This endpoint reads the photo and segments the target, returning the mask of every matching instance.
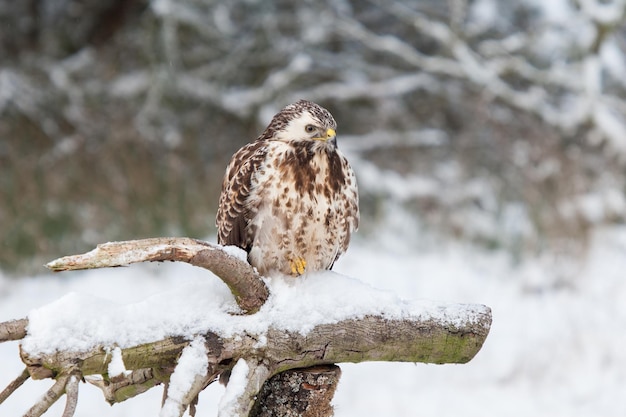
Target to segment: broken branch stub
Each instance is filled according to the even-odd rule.
[[[234,296],[239,307],[247,314],[253,314],[263,305],[269,296],[269,291],[262,278],[250,264],[225,251],[222,246],[190,238],[151,238],[145,239],[100,244],[92,251],[82,254],[63,257],[47,263],[46,267],[56,272],[64,271],[125,266],[135,263],[161,261],[174,261],[183,262],[209,270],[227,284]]]

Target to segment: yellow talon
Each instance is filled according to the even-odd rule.
[[[297,276],[302,275],[305,271],[306,265],[306,261],[302,258],[297,258],[294,260],[290,261],[290,265],[292,274],[293,276]]]

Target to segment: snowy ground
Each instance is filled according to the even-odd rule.
[[[528,261],[513,267],[504,254],[482,252],[452,244],[437,250],[411,252],[392,244],[356,242],[335,268],[338,272],[355,277],[375,287],[394,291],[406,299],[430,299],[448,302],[481,303],[492,307],[494,320],[491,332],[482,350],[472,362],[461,365],[390,364],[384,363],[342,364],[343,375],[335,400],[337,417],[367,416],[535,416],[626,416],[626,402],[622,398],[626,386],[626,229],[612,229],[596,234],[587,258],[575,266],[569,261],[548,258]],[[159,297],[182,285],[197,285],[208,279],[203,271],[181,264],[157,264],[96,271],[50,274],[13,281],[0,275],[0,320],[24,317],[33,309],[54,301],[70,292],[107,299],[119,305],[139,302],[151,296]],[[76,416],[157,416],[162,390],[157,388],[135,399],[109,408],[98,389],[82,383]],[[50,385],[50,381],[29,381],[0,407],[0,416],[21,416]],[[16,343],[0,343],[0,389],[21,372]],[[214,416],[224,388],[216,384],[201,394],[198,416]],[[569,281],[571,285],[560,285],[558,274],[564,270],[576,270],[576,278]],[[61,415],[62,400],[47,415]]]

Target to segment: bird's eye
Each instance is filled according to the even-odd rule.
[[[307,133],[311,133],[315,132],[316,129],[315,126],[311,125],[307,125],[305,126],[305,130]]]

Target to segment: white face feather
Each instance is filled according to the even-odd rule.
[[[320,122],[316,119],[307,111],[305,111],[297,117],[290,121],[285,128],[278,132],[277,131],[276,139],[281,141],[302,140],[309,138],[310,134],[305,131],[306,125],[312,125],[317,127],[324,128],[324,126],[320,126]]]

